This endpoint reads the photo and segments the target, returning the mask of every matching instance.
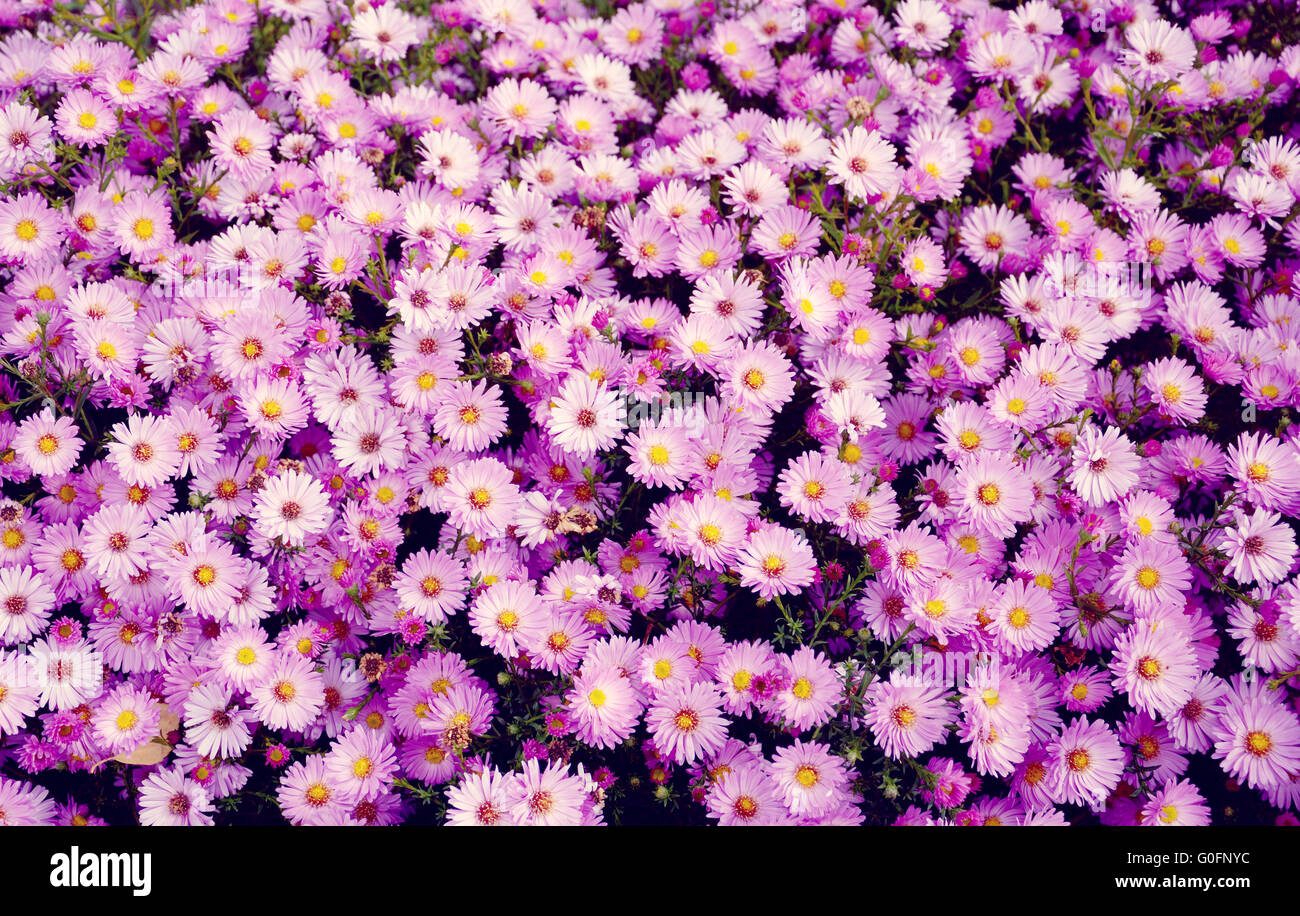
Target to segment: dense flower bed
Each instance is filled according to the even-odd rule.
[[[1122,824],[1293,823],[1300,790],[1300,595],[1295,578],[1300,449],[1289,411],[1299,405],[1300,15],[1292,2],[791,2],[507,0],[233,0],[0,1],[0,367],[0,824],[421,823]]]

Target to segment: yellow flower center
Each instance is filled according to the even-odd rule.
[[[1246,750],[1255,756],[1265,756],[1270,752],[1272,744],[1270,736],[1260,731],[1253,731],[1246,736],[1245,743]]]

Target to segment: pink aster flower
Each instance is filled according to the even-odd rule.
[[[579,778],[569,773],[567,765],[548,764],[544,770],[535,758],[524,762],[523,771],[507,784],[504,803],[513,824],[517,826],[579,826],[582,821],[582,807],[585,796],[583,783]]]
[[[407,558],[395,583],[399,600],[421,618],[433,623],[443,622],[463,606],[467,581],[462,563],[448,554],[421,549]]]
[[[782,527],[773,525],[753,533],[740,552],[738,562],[741,575],[741,583],[757,591],[762,598],[769,599],[779,594],[796,594],[812,582],[816,564],[812,549],[801,534]]]
[[[1009,451],[1015,446],[1010,432],[996,420],[988,410],[974,403],[956,403],[945,407],[938,416],[936,425],[941,436],[941,448],[950,460],[960,461],[986,451]]]
[[[820,227],[810,213],[797,207],[786,205],[770,209],[762,216],[751,237],[754,250],[765,258],[775,259],[810,256],[814,254],[820,242],[821,234]]]
[[[575,678],[571,690],[567,695],[567,708],[574,714],[577,740],[594,747],[611,748],[627,738],[636,727],[641,707],[629,678],[613,666],[604,666],[588,672],[585,665]]]
[[[791,815],[777,793],[776,786],[765,771],[756,765],[732,767],[725,779],[712,785],[706,800],[709,816],[717,820],[721,826],[773,826],[788,823]]]
[[[787,809],[797,817],[818,817],[838,807],[847,795],[849,776],[845,761],[832,753],[828,745],[817,742],[804,743],[796,737],[793,745],[778,749],[773,755],[770,772],[773,781]]]
[[[1132,705],[1137,709],[1166,717],[1173,715],[1190,698],[1198,667],[1187,638],[1170,623],[1153,625],[1140,618],[1117,640],[1112,666],[1115,688],[1127,690]]]
[[[341,464],[359,474],[367,474],[384,469],[392,470],[399,467],[406,448],[406,438],[394,412],[378,407],[360,407],[342,420],[335,435],[332,448],[334,457]]]
[[[1091,425],[1084,428],[1075,439],[1071,457],[1073,466],[1068,480],[1084,501],[1094,506],[1100,506],[1124,496],[1137,484],[1140,460],[1134,452],[1132,442],[1116,427],[1107,427],[1104,431]]]
[[[1235,524],[1225,528],[1222,533],[1224,545],[1229,561],[1225,571],[1239,582],[1271,584],[1281,581],[1291,569],[1297,550],[1294,531],[1290,525],[1284,522],[1279,513],[1257,510],[1248,516],[1238,509],[1234,514]]]
[[[52,409],[47,406],[41,413],[26,418],[19,426],[13,445],[19,456],[38,474],[43,476],[65,474],[74,467],[83,446],[79,428],[72,418],[64,416],[56,417]]]
[[[493,275],[480,266],[453,261],[436,274],[434,279],[432,308],[429,316],[436,328],[450,328],[458,331],[477,325],[489,314],[492,307],[497,301],[498,289],[493,285]]]
[[[211,352],[222,372],[238,380],[252,379],[260,374],[270,373],[274,366],[291,355],[291,343],[273,315],[250,309],[239,312],[222,321],[213,337]]]
[[[287,379],[257,379],[241,399],[244,417],[255,430],[270,439],[286,439],[307,426],[309,419],[309,413],[307,403],[297,382]]]
[[[148,567],[148,555],[146,537],[151,527],[147,518],[129,506],[106,506],[94,514],[85,525],[85,557],[89,564],[103,576],[120,579],[137,574]]]
[[[172,477],[178,470],[181,458],[167,418],[134,413],[126,422],[116,424],[112,429],[113,440],[108,447],[109,457],[118,472],[128,483],[153,487]]]
[[[784,686],[775,699],[780,717],[800,732],[829,721],[841,696],[842,687],[828,659],[808,646],[803,646],[782,660]]]
[[[56,606],[56,596],[41,573],[27,566],[8,566],[0,569],[0,645],[21,645],[43,630],[51,612]]]
[[[343,824],[346,807],[340,786],[325,773],[325,758],[320,755],[308,755],[305,760],[293,763],[285,772],[278,785],[276,799],[284,816],[291,824],[319,826],[338,825]]]
[[[1179,780],[1169,779],[1147,799],[1141,810],[1141,826],[1208,826],[1211,822],[1210,807],[1195,785],[1186,779]]]
[[[1059,631],[1060,607],[1051,591],[1020,579],[1010,579],[998,589],[997,598],[989,612],[992,620],[988,627],[1004,645],[1016,652],[1040,651],[1050,645]]]
[[[270,154],[272,138],[268,123],[250,110],[232,110],[217,121],[211,146],[216,161],[233,174],[240,177],[252,177],[271,168],[272,162]]]
[[[27,193],[0,202],[0,254],[16,260],[26,260],[34,263],[50,252],[56,250],[63,236],[61,223],[58,212],[50,208],[41,194]]]
[[[1092,666],[1084,666],[1061,675],[1060,679],[1061,697],[1068,711],[1090,713],[1101,707],[1113,694],[1107,674]]]
[[[899,255],[900,264],[908,280],[916,287],[936,288],[942,285],[948,274],[943,249],[931,239],[922,237],[911,240]]]
[[[725,565],[734,561],[744,542],[746,524],[744,516],[731,503],[712,496],[703,496],[682,507],[679,526],[682,530],[686,549],[698,564],[711,569],[721,569]]]
[[[351,20],[349,27],[359,46],[366,54],[382,61],[400,61],[411,46],[418,43],[424,33],[424,26],[418,19],[401,8],[386,6],[380,7],[371,7],[364,10]]]
[[[220,616],[222,612],[238,595],[244,581],[243,571],[231,548],[222,541],[205,538],[195,543],[191,543],[183,556],[174,559],[166,574],[181,599],[192,612],[213,617]]]
[[[484,104],[484,112],[505,130],[508,137],[512,140],[516,137],[530,138],[542,135],[554,123],[557,105],[544,86],[530,79],[520,80],[510,78],[499,83],[487,94]]]
[[[938,0],[906,0],[894,9],[894,19],[897,25],[896,38],[904,45],[917,51],[931,52],[942,48],[947,37],[952,32],[952,21],[944,7]]]
[[[1112,571],[1110,582],[1111,591],[1117,599],[1134,608],[1138,614],[1149,614],[1162,607],[1181,606],[1185,593],[1192,584],[1190,566],[1180,547],[1148,539],[1129,543]]]
[[[594,635],[580,615],[568,609],[552,606],[547,623],[525,647],[532,661],[537,667],[555,674],[570,674],[578,668],[586,649],[592,641]]]
[[[724,392],[744,406],[773,412],[780,408],[794,393],[794,378],[790,363],[783,352],[767,341],[751,342],[745,343],[726,360],[723,367]]]
[[[917,675],[908,675],[896,671],[891,673],[888,680],[873,685],[868,696],[867,722],[876,741],[888,756],[895,759],[919,756],[934,747],[944,737],[946,727],[953,719],[953,709],[945,701],[943,687]]]
[[[96,738],[106,749],[115,754],[128,753],[148,741],[157,733],[161,715],[159,705],[149,692],[124,683],[112,691],[99,705],[93,719]]]
[[[459,464],[454,469],[446,489],[446,505],[452,521],[456,526],[481,537],[496,537],[502,534],[515,517],[521,499],[519,488],[514,482],[514,472],[494,458],[481,458]]]
[[[634,478],[651,486],[665,486],[675,490],[682,488],[688,476],[687,463],[691,453],[690,441],[687,430],[680,425],[643,423],[637,429],[635,433],[629,433],[624,448],[631,459],[628,470]]]
[[[787,199],[786,191],[778,177],[762,162],[748,161],[730,170],[722,182],[728,203],[740,212],[750,216],[758,216]]]
[[[506,429],[506,408],[501,399],[501,389],[494,385],[490,386],[484,379],[476,383],[456,382],[446,389],[433,419],[435,431],[447,441],[453,449],[468,452],[480,451],[495,442]]]
[[[842,462],[814,450],[796,457],[779,477],[778,488],[782,504],[812,522],[828,521],[834,519],[846,503],[852,490],[852,479],[848,467]]]
[[[892,532],[883,545],[887,556],[887,564],[881,572],[887,582],[907,588],[930,582],[936,577],[939,565],[949,552],[943,541],[933,535],[929,529],[913,520],[906,528]]]
[[[1241,433],[1236,443],[1228,448],[1228,460],[1231,474],[1248,500],[1264,509],[1285,511],[1294,505],[1296,492],[1300,492],[1300,460],[1294,450],[1283,445],[1279,440],[1265,432]]]
[[[386,790],[399,771],[394,746],[386,737],[367,728],[362,727],[352,729],[332,746],[325,758],[325,774],[341,792],[341,800],[346,803],[372,797]]]
[[[546,427],[557,445],[579,458],[591,457],[599,450],[612,447],[620,436],[623,428],[619,391],[594,380],[589,375],[574,373],[566,379],[546,421]]]
[[[1254,788],[1265,788],[1279,785],[1289,780],[1300,768],[1300,724],[1295,713],[1271,697],[1261,693],[1248,692],[1230,692],[1211,731],[1214,740],[1213,757],[1222,761],[1225,772]]]
[[[547,612],[532,583],[508,580],[493,585],[479,595],[469,612],[469,620],[474,631],[488,648],[505,658],[513,658],[519,655],[524,647],[530,645],[540,637],[548,621]]]
[[[976,265],[983,269],[994,268],[1009,255],[1021,255],[1031,235],[1029,224],[1023,217],[1002,206],[986,205],[967,209],[960,226],[961,248]]]
[[[200,408],[180,406],[174,409],[169,417],[170,425],[181,460],[177,476],[184,477],[206,469],[214,463],[224,450],[224,445],[218,433],[217,425],[210,415]]]
[[[714,686],[702,682],[662,691],[655,699],[646,714],[646,725],[658,749],[674,762],[679,764],[692,763],[720,749],[727,735],[727,720],[721,713],[721,697]]]
[[[324,705],[324,691],[322,678],[315,670],[314,664],[295,652],[278,653],[266,674],[249,689],[254,712],[262,723],[271,728],[302,731],[319,715]]]
[[[1034,497],[1032,487],[1027,476],[1010,454],[983,450],[979,455],[958,465],[958,486],[962,494],[962,517],[973,524],[998,536],[1009,537],[1015,534],[1017,524],[1029,521]]]
[[[1182,28],[1160,18],[1153,18],[1134,23],[1123,33],[1130,47],[1124,51],[1126,62],[1142,82],[1155,83],[1176,78],[1196,63],[1196,47],[1191,35]]]
[[[252,730],[257,726],[253,714],[233,703],[229,689],[219,684],[207,684],[196,688],[185,702],[184,719],[186,739],[203,756],[213,758],[240,758],[252,741]]]
[[[854,126],[832,140],[829,151],[829,169],[834,183],[843,185],[847,194],[858,199],[866,199],[874,196],[891,194],[901,183],[901,172],[895,160],[896,150],[879,132],[859,126]]]
[[[27,717],[33,715],[40,706],[39,695],[36,685],[32,683],[32,671],[26,658],[17,654],[0,651],[0,735],[14,735],[22,731]]]
[[[1069,724],[1048,748],[1050,790],[1063,802],[1087,806],[1101,804],[1119,783],[1124,765],[1123,750],[1116,735],[1102,721],[1090,722],[1087,718],[1081,717]]]
[[[214,823],[211,815],[215,810],[208,791],[197,781],[189,777],[179,765],[167,770],[156,770],[148,775],[140,786],[139,798],[140,812],[140,823],[145,826],[210,826]]]
[[[713,678],[722,690],[726,709],[730,713],[740,715],[746,714],[758,699],[757,688],[760,681],[778,668],[776,656],[767,642],[758,640],[748,640],[729,644],[719,662]]]
[[[117,207],[113,224],[115,240],[119,249],[127,256],[140,263],[144,263],[175,243],[174,228],[171,221],[171,212],[165,198],[138,191],[128,196],[126,200]]]
[[[270,477],[257,494],[253,509],[254,523],[259,532],[269,538],[281,538],[285,544],[300,546],[311,536],[322,533],[328,528],[332,513],[329,500],[320,481],[310,475],[294,470],[287,470]]]
[[[1181,775],[1189,765],[1187,759],[1170,736],[1166,724],[1155,720],[1145,713],[1132,712],[1126,714],[1120,728],[1120,739],[1129,752],[1132,763],[1147,769],[1151,779],[1156,781]]]
[[[1142,382],[1161,414],[1183,425],[1194,423],[1203,416],[1208,399],[1202,382],[1189,365],[1174,356],[1147,364],[1143,372]]]
[[[1300,659],[1300,649],[1290,620],[1280,615],[1275,601],[1267,601],[1256,608],[1245,602],[1238,602],[1229,609],[1227,633],[1237,640],[1240,654],[1246,664],[1271,672],[1290,671]]]
[[[466,773],[457,784],[448,788],[448,815],[447,824],[453,826],[508,826],[511,822],[509,811],[512,801],[510,794],[515,782],[514,775],[507,776],[494,769],[483,769]]]
[[[259,626],[250,625],[227,628],[211,646],[211,656],[217,668],[218,674],[235,689],[247,690],[267,676],[275,659],[274,650],[264,631]]]

